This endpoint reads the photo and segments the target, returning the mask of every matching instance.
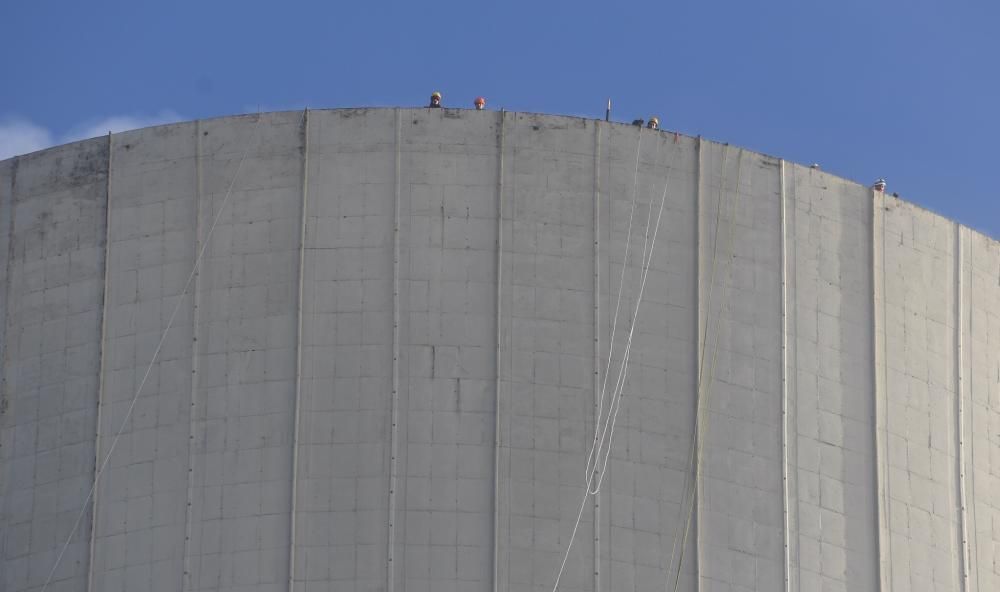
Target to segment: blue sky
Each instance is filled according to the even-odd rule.
[[[431,90],[443,91],[446,105],[468,106],[479,93],[495,108],[601,117],[607,96],[614,100],[614,118],[624,121],[659,113],[665,128],[744,146],[801,163],[819,162],[823,169],[867,184],[881,175],[904,198],[1000,238],[1000,187],[995,174],[1000,121],[1000,3],[992,1],[726,1],[596,3],[587,1],[477,3],[446,0],[407,3],[208,1],[53,1],[7,2],[0,9],[4,74],[0,89],[0,157],[114,129],[257,110],[378,105],[422,105]]]

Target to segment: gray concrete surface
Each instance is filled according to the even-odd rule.
[[[1000,578],[1000,243],[919,208],[817,170],[701,139],[578,118],[460,110],[346,109],[241,116],[157,127],[79,142],[0,162],[2,400],[0,404],[0,589],[40,591],[64,547],[48,591],[551,591],[584,495],[586,462],[611,343],[619,361],[639,298],[646,226],[666,197],[639,311],[610,463],[599,493],[587,501],[559,589],[596,591],[740,590],[997,590]],[[623,300],[611,341],[620,280]]]

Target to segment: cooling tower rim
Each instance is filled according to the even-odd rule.
[[[742,149],[757,156],[777,162],[781,161],[854,186],[869,189],[874,195],[874,191],[866,184],[819,169],[813,169],[808,165],[791,161],[780,157],[759,151],[745,148],[729,143],[667,129],[660,129],[659,133],[674,135],[691,140],[700,140],[719,146],[729,146]],[[301,113],[305,109],[287,109],[285,110],[267,111],[225,115],[166,123],[112,133],[113,137],[149,130],[190,125],[197,122],[232,120],[254,118],[259,115],[279,115]],[[896,206],[903,204],[920,210],[967,229],[994,247],[1000,247],[1000,237],[995,238],[982,231],[957,222],[928,207],[891,195],[886,195],[888,209],[893,202]],[[622,122],[606,122],[602,119],[573,115],[544,113],[525,111],[507,111],[511,116],[523,116],[570,121],[586,124],[587,122],[602,123],[612,127],[626,129],[635,127],[632,123]],[[105,135],[60,144],[1,160],[0,167],[12,166],[15,161],[35,158],[82,144],[107,140]],[[308,108],[314,112],[357,112],[361,114],[372,111],[380,111],[393,112],[397,109],[417,111],[426,109],[426,107],[401,107],[369,106],[364,107]],[[476,109],[447,107],[442,112],[464,112],[475,113]],[[491,110],[483,113],[499,113],[499,111]]]

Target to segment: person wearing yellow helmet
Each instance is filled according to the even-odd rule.
[[[441,102],[442,96],[440,92],[435,91],[431,94],[429,108],[442,108]]]
[[[659,129],[659,121],[658,117],[654,116],[649,119],[647,124],[647,128],[655,130]]]

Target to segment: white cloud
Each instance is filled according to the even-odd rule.
[[[87,122],[75,126],[60,139],[60,144],[105,135],[109,132],[114,133],[147,127],[177,122],[182,120],[181,116],[172,111],[165,110],[155,115],[149,116],[114,116],[94,121]]]
[[[16,155],[28,153],[54,145],[53,136],[50,131],[27,120],[12,118],[0,121],[0,160],[6,159]]]
[[[45,128],[25,119],[14,117],[0,120],[0,160],[46,148],[51,146],[104,135],[109,132],[116,133],[129,130],[181,121],[182,117],[173,111],[165,110],[150,116],[114,116],[101,119],[87,121],[74,126],[66,134],[58,135]]]

